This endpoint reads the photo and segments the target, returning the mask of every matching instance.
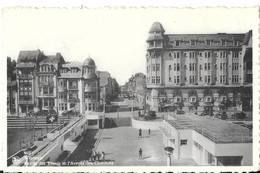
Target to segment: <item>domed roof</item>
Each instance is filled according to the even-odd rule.
[[[95,62],[92,58],[88,57],[89,58],[85,59],[84,63],[83,61],[83,66],[95,66]]]
[[[166,32],[165,31],[161,24],[162,23],[156,22],[154,23],[153,23],[152,27],[150,29],[149,33],[158,32],[158,31],[162,33]]]

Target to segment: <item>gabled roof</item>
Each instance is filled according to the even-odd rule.
[[[32,51],[20,51],[19,54],[18,58],[18,62],[19,64],[22,60],[23,62],[27,60],[30,62],[36,62],[38,57],[40,53],[40,50],[34,50]]]
[[[60,73],[60,77],[58,78],[82,78],[82,63],[80,62],[75,61],[71,62],[68,62],[64,64],[62,64],[61,68],[67,68],[69,69],[67,73]],[[76,72],[78,73],[71,73],[71,69],[73,68],[77,68],[80,69]]]

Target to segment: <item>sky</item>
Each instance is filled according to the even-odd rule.
[[[146,41],[150,27],[155,22],[160,22],[167,33],[173,33],[177,34],[186,33],[245,33],[257,26],[258,9],[249,8],[245,9],[239,8],[232,9],[228,8],[177,9],[171,8],[114,8],[84,9],[74,8],[69,9],[61,8],[40,8],[36,9],[28,8],[5,8],[2,14],[3,18],[2,25],[2,43],[3,57],[10,57],[16,61],[20,50],[35,50],[40,49],[46,55],[55,55],[57,51],[61,53],[66,61],[83,61],[89,57],[93,58],[96,63],[98,71],[107,71],[122,85],[134,74],[140,72],[145,73],[146,66],[145,62],[146,46]]]

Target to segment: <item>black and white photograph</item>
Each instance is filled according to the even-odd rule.
[[[259,110],[257,86],[259,82],[258,35],[259,7],[243,8],[118,8],[99,8],[95,9],[79,8],[64,9],[60,8],[29,8],[17,7],[2,9],[2,56],[1,65],[3,73],[1,84],[6,95],[2,100],[3,120],[3,156],[6,169],[21,170],[34,167],[39,170],[51,167],[76,169],[80,167],[96,168],[103,167],[115,168],[124,166],[129,167],[157,167],[172,170],[183,167],[187,169],[208,167],[221,170],[226,167],[231,170],[247,167],[251,170],[259,169]]]

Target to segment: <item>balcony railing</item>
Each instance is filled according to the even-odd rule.
[[[69,90],[78,90],[78,86],[69,86]]]
[[[67,88],[65,87],[59,86],[58,89],[59,92],[63,92],[67,90]]]
[[[41,86],[54,86],[54,82],[48,81],[50,82],[44,82],[40,81],[39,84]]]
[[[31,74],[21,74],[17,76],[20,78],[33,78],[33,75]]]
[[[68,101],[70,103],[76,103],[80,101],[79,98],[69,98]]]
[[[85,92],[95,92],[96,91],[96,87],[85,87],[84,93]]]
[[[19,100],[19,104],[33,104],[33,101],[31,100]]]

